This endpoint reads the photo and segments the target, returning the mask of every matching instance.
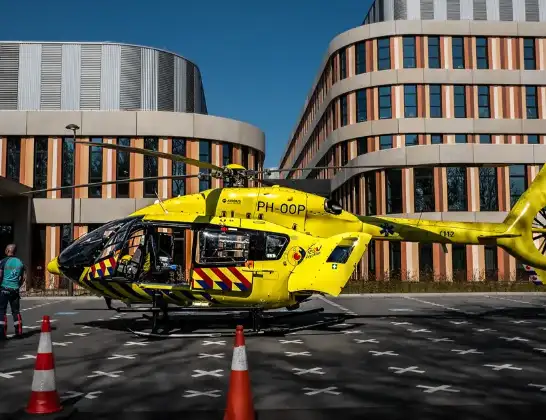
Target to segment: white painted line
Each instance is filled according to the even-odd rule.
[[[486,295],[486,297],[503,300],[512,302],[530,305],[543,307],[545,305],[536,304],[526,301],[521,300],[519,299],[515,299],[506,297],[496,296],[492,296]]]
[[[49,302],[37,305],[27,308],[23,308],[19,311],[24,312],[31,310],[32,310],[43,307],[49,305],[63,302],[60,300],[56,300],[58,301]],[[10,313],[6,316],[10,317],[13,315]],[[22,298],[25,300],[30,300],[30,298]],[[38,322],[42,322],[42,320],[41,320]]]
[[[392,308],[388,310],[394,312],[413,312],[413,309],[407,308]]]
[[[131,360],[135,359],[137,355],[136,354],[128,355],[124,355],[114,354],[110,357],[108,357],[108,360],[124,359],[128,359]]]
[[[223,369],[219,369],[212,371],[206,371],[197,369],[193,371],[196,373],[191,376],[193,377],[212,376],[217,377],[221,377],[224,375],[220,372],[223,372]]]
[[[134,342],[130,341],[125,343],[125,346],[144,346],[148,345],[148,342]]]
[[[435,342],[452,342],[455,341],[449,338],[428,338],[428,340]]]
[[[379,343],[379,341],[375,339],[355,339],[355,343],[356,342],[360,344],[361,343]]]
[[[546,348],[533,348],[533,350],[535,350],[539,351],[543,353],[546,353]]]
[[[23,357],[18,357],[17,360],[23,360],[32,359],[36,359],[36,356],[34,355],[25,354],[25,355],[21,356]]]
[[[497,330],[489,328],[485,328],[481,329],[479,328],[475,328],[473,329],[477,332],[496,332]]]
[[[209,345],[225,345],[226,343],[226,341],[224,340],[215,341],[211,341],[205,340],[202,344],[206,346]]]
[[[328,299],[321,295],[317,295],[316,297],[321,300],[340,310],[349,314],[350,315],[357,316],[357,314],[349,309]]]
[[[334,395],[339,395],[342,393],[340,392],[334,391],[338,389],[337,387],[330,387],[322,389],[317,389],[313,388],[307,387],[302,389],[305,391],[306,389],[305,395],[311,396],[323,393]]]
[[[456,349],[453,349],[450,351],[455,352],[456,352],[461,355],[470,354],[484,354],[483,352],[477,351],[477,349],[460,350]]]
[[[393,321],[390,323],[397,326],[402,325],[413,325],[412,323],[408,322],[395,322]]]
[[[182,397],[187,398],[188,398],[200,396],[205,396],[212,397],[216,398],[221,396],[221,391],[219,390],[206,391],[202,392],[193,390],[187,390],[185,395]]]
[[[525,320],[524,320],[512,320],[509,322],[516,324],[528,324],[532,322]]]
[[[198,357],[201,358],[211,358],[209,357],[216,358],[224,358],[225,353],[212,354],[204,353],[200,353]]]
[[[520,371],[524,369],[516,367],[511,364],[496,365],[492,364],[486,364],[482,366],[490,367],[494,370],[497,371],[503,370],[505,369],[518,370]]]
[[[406,330],[412,333],[418,333],[423,332],[425,333],[429,333],[433,332],[427,329],[408,329]]]
[[[118,378],[123,371],[121,370],[117,371],[109,372],[97,371],[93,371],[93,374],[86,377],[91,378],[102,376],[106,376],[112,378]]]
[[[83,337],[88,335],[91,333],[68,333],[64,335],[67,336],[76,336]]]
[[[372,353],[373,356],[381,356],[385,355],[392,356],[398,356],[399,354],[391,351],[387,351],[383,352],[379,351],[374,351],[372,350],[368,352],[371,353]]]
[[[542,392],[545,392],[546,390],[546,385],[542,385],[538,384],[529,383],[528,386],[540,388],[539,390]]]
[[[309,351],[306,351],[302,352],[285,352],[285,355],[289,357],[298,356],[311,356],[311,355]]]
[[[72,344],[72,342],[53,342],[51,343],[55,346],[60,346],[64,347],[68,345],[68,344]]]
[[[464,325],[470,323],[467,321],[451,321],[449,322],[455,325]]]
[[[518,337],[500,337],[501,339],[512,342],[512,341],[527,342],[530,340],[524,338]]]
[[[363,332],[360,330],[347,330],[349,331],[344,331],[344,334],[360,334]]]
[[[0,373],[0,378],[9,379],[11,379],[15,377],[14,375],[20,374],[23,372],[21,371],[11,371],[13,372]]]
[[[282,339],[278,341],[282,344],[288,344],[292,343],[297,344],[303,344],[303,341],[299,339],[295,340],[282,340]]]
[[[85,329],[93,329],[97,327],[87,326],[83,326],[80,328]]]
[[[474,314],[473,312],[470,312],[448,306],[434,302],[432,302],[425,300],[420,299],[413,297],[408,296],[404,296],[404,299],[406,299],[415,301],[433,306],[440,307],[444,309],[452,311],[459,312],[469,315]]]
[[[425,373],[425,371],[423,370],[417,370],[419,369],[418,366],[411,366],[406,368],[394,367],[390,367],[387,369],[396,371],[393,373],[397,374],[400,374],[408,372],[419,373]]]
[[[23,326],[23,329],[30,329],[32,330],[40,328],[40,326]]]
[[[335,327],[341,327],[350,326],[350,324],[345,323],[342,323],[333,325]]]
[[[320,367],[314,367],[316,368],[306,369],[295,368],[291,369],[294,371],[298,371],[294,374],[298,375],[301,375],[309,373],[324,375],[326,373],[321,370],[324,368]]]
[[[443,391],[456,393],[460,392],[460,390],[454,389],[451,388],[451,385],[441,385],[436,387],[420,385],[417,385],[418,388],[421,388],[425,390],[422,392],[431,393],[437,392],[439,391]]]

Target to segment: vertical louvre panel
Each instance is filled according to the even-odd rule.
[[[19,52],[19,83],[18,110],[40,110],[40,105],[41,57],[42,51],[42,44],[21,44]]]
[[[474,20],[487,20],[486,0],[474,0],[473,5],[473,16]]]
[[[141,52],[139,47],[121,46],[121,50],[120,95],[120,108],[124,110],[131,110],[140,109],[141,101]]]
[[[406,0],[394,0],[394,20],[406,20],[407,18],[407,13]]]
[[[193,113],[194,111],[194,73],[195,73],[193,64],[187,62],[186,73],[186,112]]]
[[[460,0],[460,19],[463,20],[473,20],[473,8],[474,10],[473,4],[473,0]]]
[[[73,44],[62,45],[62,61],[61,94],[61,110],[78,110],[80,107],[80,94],[81,54],[81,45]]]
[[[41,110],[60,110],[61,106],[61,86],[62,64],[62,46],[59,44],[44,44],[42,47],[41,74]]]
[[[186,94],[187,62],[183,59],[179,57],[175,57],[174,66],[174,90],[175,112],[185,112],[187,108],[186,107]]]
[[[158,111],[174,111],[174,55],[163,52],[158,52],[158,72],[157,107]]]
[[[460,0],[447,0],[447,20],[460,20]]]
[[[141,110],[157,110],[157,51],[147,48],[141,49],[142,57],[142,71],[141,84],[142,88],[141,97]]]
[[[19,56],[19,44],[0,44],[0,110],[17,110],[18,102]]]
[[[85,110],[100,110],[101,74],[101,65],[102,45],[82,45],[81,60],[81,86],[80,109]]]
[[[513,9],[512,0],[499,0],[499,17],[500,21],[512,21],[513,19]]]
[[[421,0],[420,3],[421,19],[424,20],[429,20],[434,19],[434,5],[433,0]]]
[[[525,0],[525,20],[527,21],[534,22],[538,22],[539,20],[539,0]]]
[[[120,78],[121,46],[107,44],[102,46],[101,57],[101,77],[100,100],[100,109],[105,111],[118,110],[120,109]]]
[[[200,73],[198,69],[194,69],[194,112],[197,113],[201,113],[201,80]]]

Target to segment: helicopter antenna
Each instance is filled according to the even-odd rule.
[[[168,214],[168,212],[164,207],[162,203],[162,201],[160,197],[159,196],[157,189],[154,190],[154,191],[157,198],[156,203],[157,204],[159,204],[163,210],[165,214]]]

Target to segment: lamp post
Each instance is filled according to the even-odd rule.
[[[74,189],[75,181],[75,143],[73,148],[72,165],[72,184],[73,186],[71,192],[71,210],[70,233],[70,242],[73,242],[74,238],[74,231],[75,209],[75,187]],[[76,131],[81,128],[75,124],[68,124],[65,128],[73,132],[73,141],[76,142]],[[73,283],[69,280],[68,287],[68,292],[71,297],[73,294]]]

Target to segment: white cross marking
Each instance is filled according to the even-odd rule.
[[[17,358],[17,360],[23,360],[32,359],[36,359],[36,357],[37,356],[33,355],[26,354],[21,357]]]
[[[294,340],[279,340],[281,344],[288,344],[290,343],[303,344],[303,341],[298,339]]]
[[[428,340],[435,342],[451,342],[454,340],[447,338],[428,338]]]
[[[80,328],[85,329],[89,329],[94,328],[96,327],[88,326],[83,326]],[[100,391],[95,391],[98,392]]]
[[[310,352],[309,351],[306,351],[302,352],[285,352],[285,354],[289,357],[301,355],[299,356],[311,356]]]
[[[390,322],[394,325],[412,325],[412,323],[408,322]]]
[[[79,336],[81,337],[89,335],[89,333],[68,333],[64,335],[67,336]]]
[[[398,356],[398,354],[391,351],[379,352],[381,351],[370,351],[368,352],[373,354],[373,356],[376,356],[387,355],[392,356]]]
[[[505,369],[519,370],[521,371],[523,369],[514,366],[510,364],[498,365],[490,364],[486,364],[483,366],[490,367],[494,370],[497,371],[499,371]]]
[[[64,346],[62,347],[69,345],[67,344],[72,344],[72,342],[53,342],[51,343],[55,346]]]
[[[117,378],[121,375],[118,375],[124,371],[120,370],[119,371],[109,372],[97,371],[93,371],[94,374],[86,377],[91,378],[102,376],[107,376],[111,378]]]
[[[113,354],[112,356],[108,358],[108,360],[123,359],[131,359],[129,360],[135,359],[136,354],[129,355],[125,355]]]
[[[530,323],[530,321],[524,320],[513,320],[509,322],[516,324]]]
[[[450,389],[452,385],[442,385],[435,387],[421,385],[417,385],[418,388],[422,388],[426,390],[422,391],[428,393],[433,393],[439,391],[455,392],[456,393],[461,392],[458,390],[454,389]]]
[[[524,338],[518,337],[499,337],[507,341],[515,341],[528,342],[529,340]]]
[[[337,327],[349,326],[349,324],[343,323],[339,323],[341,324],[336,324],[332,326]]]
[[[408,329],[407,331],[414,333],[423,332],[427,333],[431,333],[431,331],[427,329]]]
[[[14,378],[14,375],[22,373],[22,371],[11,371],[13,372],[1,373],[0,374],[0,378],[10,379]]]
[[[145,346],[149,344],[146,342],[134,342],[130,341],[124,344],[127,346],[136,345],[141,346]]]
[[[83,398],[89,399],[93,399],[98,398],[98,394],[102,394],[102,391],[93,391],[84,395],[82,392],[68,391],[59,399],[64,400],[78,397],[83,395],[84,397]]]
[[[200,353],[198,357],[201,358],[206,358],[210,357],[217,358],[222,358],[224,357],[224,353],[213,354],[201,353]]]
[[[487,332],[487,331],[491,332],[498,331],[490,328],[485,328],[481,329],[475,328],[474,330],[478,332]]]
[[[399,312],[403,312],[408,311],[406,312],[411,312],[414,310],[407,308],[396,308],[392,309],[389,309],[389,311]]]
[[[201,344],[206,345],[214,345],[212,344],[220,345],[224,345],[226,344],[225,340],[215,341],[210,341],[206,340]]]
[[[406,368],[393,367],[389,367],[388,369],[397,371],[393,373],[400,374],[408,372],[420,373],[424,373],[426,371],[420,370],[419,371],[417,366],[411,366]]]
[[[363,332],[360,330],[347,330],[349,331],[344,331],[344,334],[358,334]]]
[[[192,390],[188,390],[184,392],[188,393],[183,397],[188,398],[199,396],[207,396],[216,398],[221,396],[219,395],[222,392],[219,390],[206,391],[202,392]]]
[[[450,321],[452,324],[457,325],[461,325],[468,324],[468,321]]]
[[[316,389],[308,387],[302,389],[309,391],[304,394],[309,395],[307,396],[316,395],[321,393],[325,393],[333,395],[339,395],[342,393],[334,391],[335,389],[336,391],[337,387],[330,387],[322,389]]]
[[[304,369],[294,368],[291,370],[298,371],[298,372],[294,374],[299,375],[300,375],[308,373],[313,373],[322,375],[326,373],[324,372],[323,372],[321,367],[316,367],[314,368],[308,369]]]
[[[355,339],[355,342],[360,343],[378,343],[380,342],[375,339]]]
[[[210,376],[218,377],[222,377],[224,375],[221,373],[223,370],[224,369],[219,369],[212,371],[207,371],[196,369],[198,370],[194,370],[195,374],[191,376],[193,377]]]
[[[546,390],[546,385],[535,384],[529,383],[528,386],[530,386],[540,388],[540,391],[545,392]]]
[[[38,326],[23,326],[23,329],[37,329],[41,327]]]
[[[541,352],[543,353],[546,353],[546,348],[535,348],[533,349]]]
[[[452,349],[451,351],[454,352],[456,352],[461,355],[466,354],[484,354],[483,352],[477,351],[477,349],[460,350],[456,349]]]

